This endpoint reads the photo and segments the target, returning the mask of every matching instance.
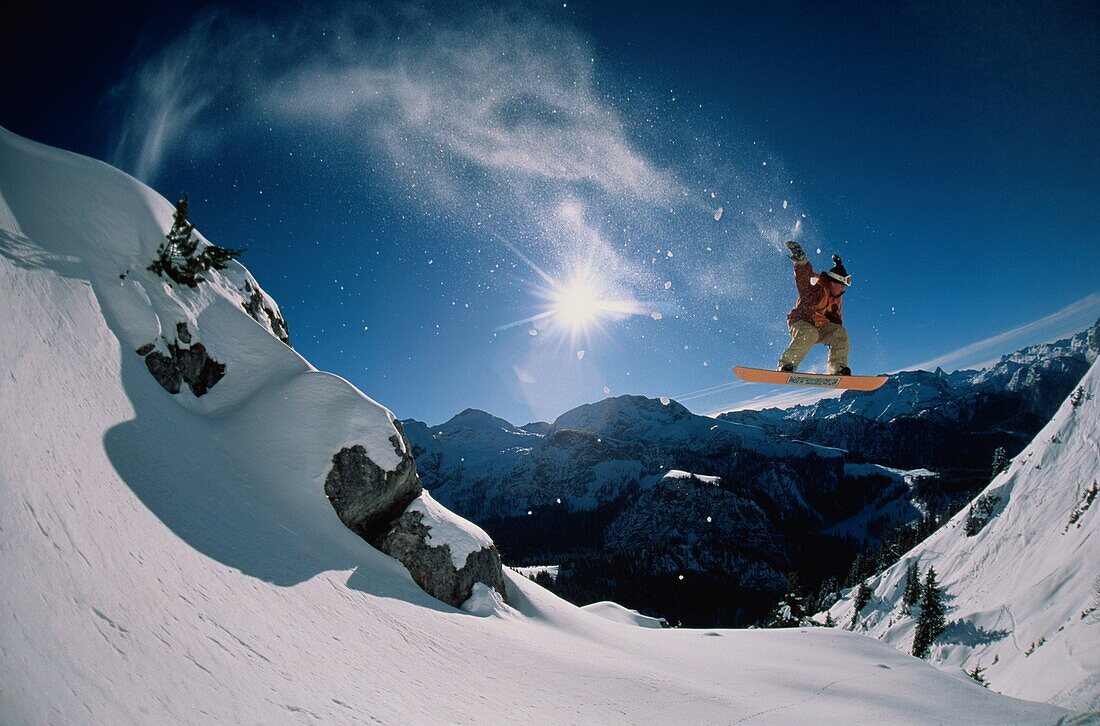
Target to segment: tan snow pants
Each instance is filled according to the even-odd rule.
[[[850,346],[847,332],[843,326],[833,323],[827,323],[819,329],[807,321],[795,321],[788,326],[792,337],[791,342],[780,358],[779,365],[791,364],[797,369],[812,347],[819,342],[829,347],[827,370],[829,374],[834,374],[842,368],[847,366]]]

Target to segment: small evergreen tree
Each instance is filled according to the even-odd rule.
[[[853,560],[846,581],[846,585],[852,586],[859,582],[863,579],[864,561],[863,552],[858,552]]]
[[[840,599],[840,588],[835,576],[829,576],[822,582],[812,608],[813,612],[819,612],[828,609]]]
[[[176,283],[196,287],[198,283],[205,281],[202,273],[208,270],[219,270],[224,269],[228,261],[241,255],[245,249],[229,249],[208,245],[199,252],[199,239],[193,238],[194,226],[187,218],[189,202],[186,193],[176,205],[173,225],[166,235],[166,242],[159,246],[156,260],[147,268],[160,276],[166,276]]]
[[[967,675],[984,687],[988,688],[988,682],[983,674],[985,669],[980,666],[980,663],[975,665],[973,670],[967,672]]]
[[[867,584],[866,580],[862,580],[859,584],[854,599],[854,608],[849,628],[854,629],[859,619],[860,614],[869,602],[871,598],[871,591]]]
[[[915,633],[912,654],[920,658],[926,658],[935,639],[942,633],[946,626],[945,617],[945,610],[941,591],[936,580],[936,574],[933,567],[929,567],[925,582],[922,587],[922,595],[920,605],[921,611],[919,616]]]
[[[1075,409],[1079,407],[1082,402],[1086,400],[1091,400],[1092,395],[1084,390],[1083,386],[1078,386],[1072,394],[1071,393],[1070,400],[1071,406]]]
[[[921,599],[922,589],[917,561],[913,560],[907,567],[905,588],[903,593],[902,606],[902,613],[908,616],[911,612],[912,606],[916,605]]]
[[[791,572],[788,576],[788,585],[786,593],[773,609],[767,621],[767,626],[772,628],[789,627],[798,627],[804,624],[807,618],[806,596],[802,589],[798,572]]]
[[[999,474],[1008,468],[1010,461],[1007,456],[1004,447],[998,447],[994,453],[991,467],[992,473],[991,478],[994,478]]]
[[[988,493],[980,496],[969,507],[964,527],[965,534],[969,537],[978,534],[981,530],[993,517],[994,511],[1001,498],[997,495]]]
[[[834,618],[832,617],[831,612],[827,612],[826,616],[825,623],[824,622],[825,627],[835,628],[837,624]]]

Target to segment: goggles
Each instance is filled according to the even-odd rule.
[[[852,282],[852,276],[850,275],[843,276],[837,275],[831,272],[832,271],[827,271],[825,274],[828,278],[834,281],[839,282],[846,286],[850,286]]]

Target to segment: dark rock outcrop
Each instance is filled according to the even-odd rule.
[[[387,531],[413,500],[421,494],[422,486],[417,474],[414,459],[402,452],[400,464],[392,471],[385,471],[370,459],[362,444],[340,449],[333,457],[333,466],[326,478],[325,492],[341,520],[351,529],[373,544]],[[403,451],[398,431],[390,440],[397,452]]]
[[[192,337],[186,323],[182,322],[177,324],[177,332],[175,341],[167,343],[168,354],[166,355],[157,350],[154,343],[148,343],[135,351],[143,357],[150,372],[165,390],[172,394],[179,393],[184,382],[188,385],[196,397],[200,397],[209,391],[225,374],[226,366],[210,357],[204,345],[198,342],[192,343]]]
[[[497,590],[503,597],[506,593],[500,557],[494,545],[469,553],[463,566],[455,567],[448,544],[430,544],[430,530],[421,511],[409,511],[409,506],[422,494],[423,490],[404,432],[399,422],[394,422],[398,432],[389,438],[395,450],[400,453],[400,464],[392,471],[385,471],[370,458],[362,444],[343,448],[333,456],[333,466],[326,478],[325,492],[342,522],[375,547],[398,560],[407,567],[415,582],[430,595],[458,608],[470,597],[475,583],[481,582]]]
[[[293,347],[290,339],[288,326],[284,318],[271,307],[265,304],[265,298],[258,288],[252,285],[250,281],[246,281],[244,292],[249,297],[242,304],[243,309],[257,322],[270,328],[274,335],[287,345]]]
[[[407,511],[397,521],[392,529],[377,542],[377,547],[404,564],[415,582],[429,594],[456,607],[460,606],[471,596],[475,583],[481,582],[495,589],[505,599],[506,591],[500,556],[495,546],[480,549],[469,554],[463,567],[455,569],[449,545],[432,545],[428,542],[430,531],[423,521],[423,514],[418,511]]]

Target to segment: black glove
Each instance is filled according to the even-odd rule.
[[[790,239],[786,244],[790,252],[790,258],[796,263],[801,263],[807,261],[807,257],[800,244]]]

